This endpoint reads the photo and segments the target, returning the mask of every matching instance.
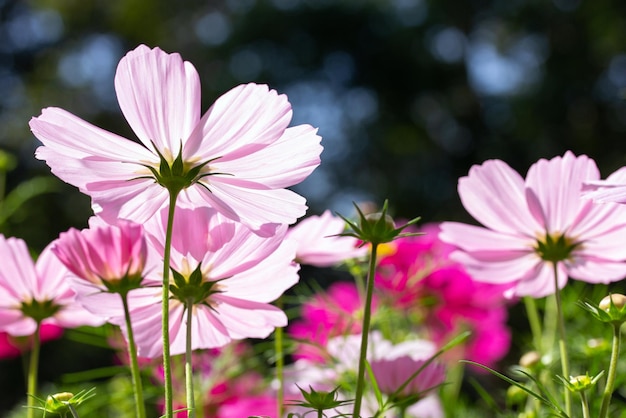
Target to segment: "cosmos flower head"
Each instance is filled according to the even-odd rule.
[[[532,164],[525,179],[501,160],[490,160],[472,167],[468,175],[460,179],[458,189],[464,208],[485,227],[452,222],[442,223],[440,239],[458,247],[452,258],[462,263],[475,280],[497,284],[514,283],[506,295],[541,297],[554,293],[556,289],[554,276],[556,270],[558,289],[564,287],[569,277],[591,283],[608,283],[623,278],[626,273],[626,208],[614,203],[599,204],[581,197],[583,185],[600,179],[599,171],[594,161],[586,156],[576,156],[569,151],[550,160],[542,159]]]
[[[198,73],[191,63],[182,60],[179,54],[169,54],[159,49],[141,45],[121,58],[115,76],[115,88],[121,110],[138,139],[138,143],[97,127],[62,109],[48,108],[30,122],[31,131],[44,144],[36,150],[36,157],[46,161],[53,173],[91,197],[95,213],[111,224],[125,218],[142,224],[169,203],[169,195],[178,195],[178,206],[190,208],[209,206],[219,210],[224,216],[243,223],[260,234],[271,235],[279,224],[292,224],[306,212],[305,199],[286,188],[302,181],[320,164],[320,138],[313,127],[306,125],[288,127],[292,115],[291,106],[286,97],[264,85],[250,84],[237,86],[217,99],[204,115],[200,114],[201,91]]]

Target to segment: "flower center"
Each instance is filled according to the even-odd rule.
[[[159,167],[158,168],[148,164],[142,164],[151,172],[152,176],[142,176],[136,178],[154,178],[156,182],[164,187],[172,194],[176,194],[182,190],[191,186],[197,183],[207,188],[205,184],[198,182],[203,178],[211,175],[224,174],[227,173],[218,173],[211,170],[208,164],[220,158],[218,157],[202,162],[198,163],[194,161],[183,161],[182,154],[182,142],[180,148],[178,155],[172,159],[172,154],[169,150],[165,150],[162,154],[154,144],[154,148],[160,159]]]
[[[34,299],[29,302],[22,302],[20,309],[24,316],[29,317],[36,321],[36,322],[40,322],[55,315],[62,307],[51,300],[38,301]]]
[[[535,251],[543,260],[555,263],[569,259],[574,250],[581,245],[581,242],[577,242],[568,237],[563,234],[554,234],[556,235],[547,234],[543,239],[538,239],[535,247]]]
[[[170,291],[174,298],[185,304],[194,304],[192,305],[203,304],[210,307],[212,306],[210,298],[213,294],[221,292],[219,282],[225,279],[213,280],[209,280],[204,276],[209,274],[202,271],[201,262],[192,272],[189,267],[188,262],[185,258],[181,272],[172,269],[172,274],[174,283],[170,285]]]

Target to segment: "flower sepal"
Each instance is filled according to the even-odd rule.
[[[418,222],[422,218],[418,217],[413,219],[398,228],[391,216],[387,214],[388,206],[388,200],[385,200],[381,212],[372,213],[365,215],[357,205],[353,203],[358,213],[359,217],[358,223],[338,214],[349,226],[353,232],[344,232],[336,236],[348,236],[356,238],[362,241],[361,246],[371,242],[372,246],[390,242],[398,238],[412,236],[423,235],[423,233],[407,233],[401,232],[406,228]]]
[[[597,319],[602,322],[611,323],[618,326],[625,322],[626,322],[626,296],[618,293],[613,293],[603,298],[597,306],[588,302],[581,303],[581,306],[592,314]]]

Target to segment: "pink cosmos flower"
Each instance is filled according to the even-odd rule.
[[[428,357],[421,359],[416,359],[409,355],[405,355],[393,358],[383,358],[371,361],[371,367],[377,383],[381,392],[390,395],[395,394],[399,390],[396,396],[400,399],[418,395],[422,397],[428,392],[434,389],[445,382],[445,368],[442,363],[434,362],[426,365]],[[418,371],[420,373],[410,380],[409,379]],[[410,382],[403,387],[407,381]]]
[[[99,223],[96,218],[91,218],[90,223],[90,228],[81,230],[73,228],[61,234],[52,249],[57,256],[66,266],[70,271],[80,278],[87,281],[103,290],[107,290],[107,285],[116,284],[122,280],[132,278],[141,281],[147,255],[147,248],[142,225],[132,222],[121,220],[115,225]]]
[[[419,229],[425,235],[401,238],[387,245],[380,259],[375,284],[381,295],[389,305],[407,312],[406,317],[411,317],[410,312],[416,313],[415,317],[422,318],[423,322],[414,325],[422,327],[436,343],[443,343],[464,330],[472,331],[471,337],[462,346],[458,346],[453,350],[454,354],[454,361],[460,358],[469,359],[491,366],[509,351],[511,340],[511,334],[507,326],[507,306],[509,302],[502,294],[511,287],[507,284],[499,285],[474,281],[461,265],[450,259],[450,255],[456,248],[452,245],[439,240],[440,227],[436,224],[428,224]]]
[[[286,188],[302,181],[319,165],[320,138],[312,126],[302,125],[288,128],[292,114],[291,107],[286,97],[263,85],[249,84],[236,87],[219,98],[204,115],[200,114],[201,92],[199,76],[192,64],[182,60],[179,54],[167,54],[158,48],[152,49],[142,44],[120,60],[115,77],[115,87],[122,112],[141,143],[137,143],[96,127],[61,109],[48,108],[30,122],[33,133],[44,144],[36,150],[36,157],[46,161],[53,173],[91,197],[94,212],[111,224],[118,219],[130,219],[142,224],[168,203],[168,189],[179,190],[178,205],[189,208],[208,206],[215,208],[229,218],[242,222],[260,233],[271,234],[276,224],[293,223],[306,212],[305,199]]]
[[[327,210],[320,216],[310,216],[288,230],[287,236],[298,243],[296,254],[297,261],[301,263],[321,267],[329,267],[353,258],[361,257],[367,254],[367,247],[356,248],[359,242],[354,238],[346,236],[334,236],[344,232],[346,224],[344,220],[334,216]]]
[[[269,304],[298,281],[298,265],[293,262],[295,255],[295,243],[285,239],[286,225],[279,227],[276,234],[266,238],[257,235],[243,225],[231,221],[212,208],[179,209],[175,216],[171,256],[172,282],[170,289],[170,351],[172,355],[185,353],[186,303],[192,306],[192,349],[220,347],[233,340],[247,338],[265,338],[277,327],[285,326],[288,321],[283,311]],[[129,300],[139,355],[145,357],[156,357],[162,353],[161,323],[161,277],[154,275],[146,279],[147,288],[129,293]],[[145,225],[152,236],[150,243],[155,253],[162,254],[168,210],[164,209],[152,220]]]
[[[76,301],[74,291],[70,288],[66,279],[69,272],[53,254],[50,245],[44,249],[35,264],[24,241],[17,238],[6,238],[0,235],[0,312],[0,330],[14,336],[25,336],[32,335],[36,330],[36,322],[70,328],[86,325],[96,326],[101,325],[103,321],[87,312]]]
[[[302,358],[315,362],[322,362],[326,360],[325,348],[328,340],[334,337],[349,334],[357,334],[361,331],[362,323],[359,314],[362,309],[362,302],[355,284],[350,282],[336,282],[329,286],[326,292],[316,294],[308,301],[304,303],[301,309],[300,319],[291,324],[288,331],[291,337],[301,342],[293,356],[298,359]],[[376,300],[374,300],[373,309],[376,309]]]
[[[491,160],[470,169],[469,176],[459,179],[459,193],[463,204],[470,214],[486,227],[481,227],[451,222],[442,223],[441,239],[458,247],[460,251],[454,253],[454,258],[465,265],[468,272],[475,280],[500,284],[512,282],[514,286],[507,292],[507,296],[523,296],[542,297],[555,292],[553,264],[557,266],[558,289],[566,285],[568,277],[592,283],[606,283],[623,278],[626,274],[626,208],[611,203],[597,204],[588,199],[581,199],[581,190],[584,183],[596,181],[601,177],[595,162],[586,156],[576,156],[568,151],[562,156],[549,160],[542,159],[531,166],[525,180],[501,160]]]

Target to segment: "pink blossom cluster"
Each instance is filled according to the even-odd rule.
[[[460,265],[449,258],[455,247],[440,240],[438,224],[425,225],[420,231],[425,235],[398,239],[389,244],[382,251],[375,280],[374,321],[384,323],[386,317],[401,320],[395,328],[403,332],[421,335],[441,345],[462,331],[471,330],[472,336],[461,352],[456,352],[456,358],[464,358],[490,365],[494,364],[508,352],[511,340],[510,331],[506,323],[508,302],[503,295],[510,286],[488,284],[475,281]],[[354,282],[339,282],[333,284],[324,292],[315,294],[302,305],[300,317],[290,325],[289,333],[297,341],[301,341],[294,356],[315,361],[324,361],[327,341],[334,337],[350,334],[359,334],[361,330],[362,302]]]

